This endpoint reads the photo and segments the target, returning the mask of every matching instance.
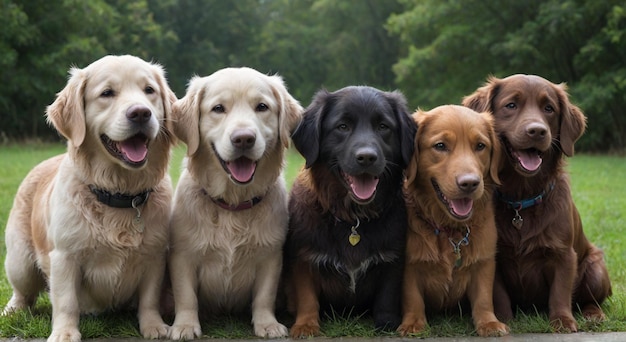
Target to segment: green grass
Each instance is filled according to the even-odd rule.
[[[626,299],[624,292],[626,285],[626,270],[621,266],[626,264],[626,193],[626,159],[616,156],[578,155],[570,159],[569,164],[572,181],[573,194],[584,223],[586,235],[604,250],[613,286],[613,296],[603,306],[609,319],[601,323],[586,322],[578,314],[580,329],[586,331],[626,331]],[[4,229],[17,187],[23,178],[33,166],[51,156],[61,153],[65,150],[64,145],[29,145],[23,146],[0,146],[0,159],[2,163],[0,170],[0,232]],[[51,306],[44,293],[32,311],[21,311],[8,316],[0,317],[0,338],[12,337],[27,338],[46,338],[50,332]],[[93,316],[81,316],[80,327],[83,338],[114,337],[139,337],[137,320],[133,312],[116,312]],[[328,337],[369,337],[394,335],[375,332],[372,320],[368,317],[357,317],[349,315],[331,315],[322,318],[322,333]],[[429,328],[415,337],[430,337],[476,335],[468,312],[460,313],[452,312],[429,317]],[[254,338],[249,315],[220,317],[202,322],[203,334],[208,338]],[[545,313],[518,313],[517,318],[509,323],[513,333],[547,333],[552,332]],[[289,187],[304,161],[295,151],[288,151],[285,174]],[[186,152],[184,145],[174,148],[170,172],[175,183],[182,169],[182,160]],[[0,308],[7,302],[11,294],[11,289],[4,275],[4,262],[0,268]],[[289,327],[293,322],[293,316],[279,312],[279,319]],[[1,259],[4,260],[5,251],[4,236],[2,232],[0,247]]]

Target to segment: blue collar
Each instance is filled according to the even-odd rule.
[[[505,203],[511,208],[517,211],[531,207],[538,204],[542,203],[543,199],[548,193],[554,189],[556,183],[551,182],[547,189],[546,189],[536,196],[531,198],[525,199],[518,201],[514,201],[507,198],[503,195],[500,191],[496,190],[496,193],[500,201]]]

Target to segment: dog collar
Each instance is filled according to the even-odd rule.
[[[227,210],[234,211],[239,211],[249,209],[258,204],[263,198],[262,196],[258,196],[249,200],[241,202],[237,204],[231,204],[227,203],[224,199],[220,198],[216,198],[210,197],[212,201],[220,207]]]
[[[89,189],[96,197],[98,201],[108,206],[115,208],[135,208],[135,209],[145,203],[148,199],[152,189],[145,191],[141,193],[132,195],[128,194],[117,193],[113,194],[105,190],[96,188],[95,185],[89,185]]]
[[[554,189],[556,183],[551,182],[546,190],[545,189],[539,194],[531,198],[515,201],[509,199],[504,196],[500,191],[496,190],[497,195],[499,200],[507,204],[511,208],[517,211],[525,209],[541,203],[542,203],[543,199],[548,193]]]

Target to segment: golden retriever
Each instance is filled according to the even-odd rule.
[[[282,246],[286,236],[288,219],[286,186],[282,175],[284,150],[288,145],[291,132],[300,121],[302,106],[288,93],[280,76],[268,76],[249,68],[225,68],[207,77],[196,77],[191,79],[186,95],[174,104],[175,132],[187,145],[188,157],[176,190],[171,223],[172,244],[169,264],[175,303],[176,317],[169,337],[173,339],[192,339],[200,336],[199,308],[209,314],[244,311],[251,307],[254,331],[257,336],[274,338],[287,335],[287,329],[275,319],[274,308],[282,262]]]
[[[463,104],[475,110],[492,112],[495,120],[495,129],[504,147],[501,152],[504,163],[499,173],[502,184],[497,193],[496,220],[499,235],[496,280],[494,287],[494,303],[496,315],[503,320],[510,320],[516,307],[524,309],[549,308],[549,318],[554,329],[560,332],[577,332],[577,324],[572,314],[572,302],[581,308],[584,316],[596,320],[605,318],[600,305],[611,293],[611,286],[602,251],[591,243],[584,234],[580,216],[573,201],[564,156],[573,156],[574,144],[584,133],[586,119],[581,110],[570,102],[565,85],[557,85],[539,76],[518,74],[502,79],[491,77],[486,84],[464,99]]]
[[[168,226],[172,189],[167,171],[173,136],[171,129],[171,106],[177,98],[167,85],[163,68],[132,56],[106,56],[82,69],[72,68],[69,82],[47,109],[47,120],[68,140],[67,153],[42,162],[28,174],[18,189],[6,228],[7,255],[4,267],[13,289],[13,295],[3,312],[7,313],[34,305],[39,293],[48,287],[52,308],[52,332],[47,341],[79,341],[81,337],[78,325],[80,313],[92,313],[136,303],[141,334],[148,339],[166,337],[168,330],[159,313],[159,298],[165,269],[168,240]]]
[[[456,307],[461,301],[469,300],[477,333],[481,336],[501,336],[509,333],[509,328],[497,320],[493,310],[492,294],[495,266],[497,236],[492,203],[492,192],[498,180],[499,146],[493,127],[493,121],[489,113],[479,113],[461,106],[445,105],[426,112],[418,111],[414,115],[418,128],[414,157],[408,167],[404,192],[407,204],[409,230],[407,235],[403,298],[403,321],[398,331],[403,335],[422,331],[427,325],[426,312],[443,310]]]

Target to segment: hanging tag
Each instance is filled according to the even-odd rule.
[[[132,222],[133,226],[137,232],[142,233],[143,233],[145,226],[143,219],[141,217],[141,211],[138,204],[141,199],[142,198],[136,197],[131,202],[133,208],[137,211],[137,215],[134,217]]]
[[[349,243],[353,246],[357,245],[360,241],[360,234],[358,234],[357,229],[358,228],[360,224],[360,221],[357,217],[357,223],[353,226],[351,228],[351,233],[349,237]]]
[[[515,215],[512,220],[512,224],[515,228],[519,230],[522,228],[523,224],[523,219],[519,213],[519,210],[515,210]]]

